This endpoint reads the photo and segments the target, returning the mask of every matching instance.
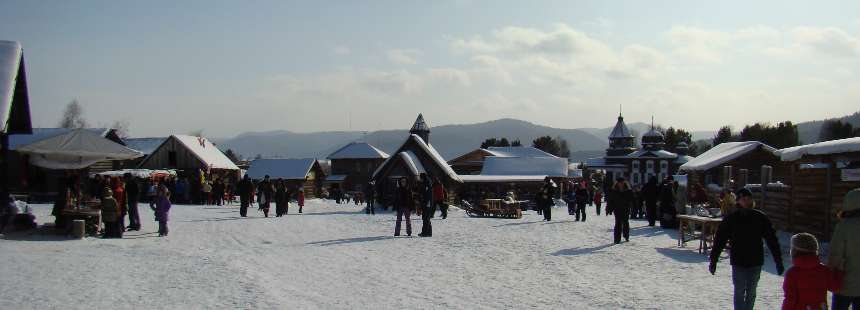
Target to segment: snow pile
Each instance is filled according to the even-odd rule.
[[[772,147],[757,141],[747,141],[745,142],[728,142],[720,144],[714,147],[680,166],[679,170],[688,171],[700,171],[710,169],[737,158],[755,150],[762,148],[767,151],[776,155],[778,151]]]
[[[126,238],[72,240],[47,234],[9,233],[0,240],[0,289],[5,309],[97,308],[152,309],[609,309],[730,309],[732,297],[731,268],[725,253],[715,276],[709,274],[707,256],[696,253],[696,242],[689,242],[686,248],[677,248],[677,231],[648,227],[645,221],[631,220],[631,242],[612,245],[613,216],[596,216],[593,207],[588,207],[588,222],[576,222],[560,208],[554,209],[552,222],[544,222],[531,210],[518,220],[470,218],[453,207],[447,220],[433,219],[433,238],[393,237],[394,214],[382,212],[370,217],[358,207],[309,199],[302,214],[296,214],[294,204],[285,218],[263,218],[254,206],[248,218],[239,218],[237,207],[176,206],[171,210],[170,237],[158,238],[151,213],[142,205],[143,230],[126,233]],[[759,283],[756,309],[778,309],[782,300],[782,278],[775,275],[773,262],[768,256]],[[49,204],[32,206],[39,222],[51,221]],[[420,231],[421,219],[413,217],[413,237]]]
[[[854,152],[860,152],[860,137],[855,137],[853,138],[841,139],[799,146],[783,149],[779,151],[782,161],[793,161],[801,158],[806,155],[819,155]]]

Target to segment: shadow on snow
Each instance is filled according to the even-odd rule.
[[[377,241],[392,239],[395,237],[392,236],[377,236],[373,237],[365,237],[353,238],[339,239],[320,241],[306,243],[309,245],[315,245],[326,246],[348,244],[353,243],[357,243]]]

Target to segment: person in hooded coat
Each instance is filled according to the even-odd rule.
[[[274,198],[275,196],[276,213],[276,217],[281,217],[286,214],[287,206],[288,202],[289,202],[287,194],[287,190],[283,180],[278,178],[275,182],[275,191]]]
[[[113,197],[113,193],[109,187],[105,187],[102,192],[101,207],[101,215],[104,226],[104,231],[103,238],[122,238],[122,230],[119,223],[120,213],[120,209],[118,203]]]
[[[250,204],[252,192],[252,183],[249,176],[246,174],[237,186],[238,191],[240,199],[240,217],[247,217],[247,210]]]
[[[792,267],[786,271],[783,285],[784,295],[782,310],[827,309],[827,292],[837,290],[841,282],[839,274],[832,271],[822,264],[819,259],[819,247],[817,239],[810,233],[799,233],[792,236],[790,253],[792,258]]]
[[[366,184],[364,188],[364,194],[366,198],[366,214],[375,214],[374,206],[375,202],[375,195],[374,182],[371,181]]]
[[[578,221],[581,219],[582,223],[586,221],[586,206],[591,199],[589,199],[587,187],[584,183],[582,183],[575,187],[575,201],[576,205],[575,216],[575,220]]]
[[[433,214],[431,211],[431,203],[433,192],[433,187],[426,173],[421,173],[420,178],[421,180],[419,185],[420,195],[420,206],[417,206],[421,209],[422,225],[422,230],[419,234],[420,237],[432,237],[432,229],[431,218]]]
[[[860,236],[860,200],[860,189],[854,189],[845,195],[842,209],[839,215],[840,220],[836,225],[831,239],[827,266],[845,275],[842,287],[834,292],[832,304],[834,310],[848,310],[849,306],[860,310]]]

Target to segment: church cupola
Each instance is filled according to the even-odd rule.
[[[410,131],[410,134],[414,134],[420,137],[425,143],[429,144],[430,128],[429,124],[425,121],[422,114],[419,114],[415,122]]]
[[[624,156],[636,150],[635,143],[635,138],[630,131],[624,122],[623,116],[619,115],[616,123],[609,137],[609,147],[607,150],[607,156]]]

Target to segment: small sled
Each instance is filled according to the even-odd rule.
[[[525,201],[515,201],[510,203],[504,202],[500,199],[487,199],[482,200],[481,204],[476,206],[466,201],[462,201],[461,207],[469,217],[485,217],[506,218],[517,219],[522,218],[522,212],[521,205]]]

